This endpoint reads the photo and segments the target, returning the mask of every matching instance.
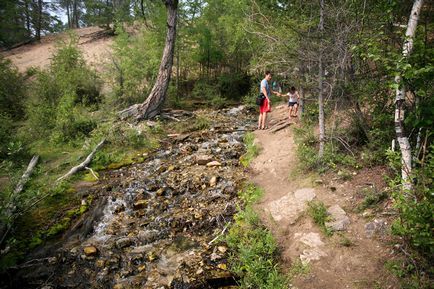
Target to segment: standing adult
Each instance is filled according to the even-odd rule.
[[[271,111],[271,103],[270,99],[271,93],[278,95],[279,95],[279,93],[275,91],[272,90],[269,85],[269,82],[272,78],[272,74],[270,71],[266,71],[264,79],[261,81],[260,86],[260,93],[262,93],[265,97],[264,101],[260,107],[260,112],[258,122],[258,129],[264,129],[268,127],[266,125],[267,113]]]
[[[299,96],[298,92],[294,86],[292,86],[287,94],[288,98],[289,116],[290,121],[292,117],[297,117],[298,109],[298,104],[300,96]]]

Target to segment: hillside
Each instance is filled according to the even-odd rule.
[[[40,43],[34,43],[28,44],[6,51],[2,52],[2,54],[5,58],[10,59],[20,72],[24,72],[31,67],[42,68],[46,68],[49,66],[51,57],[56,49],[56,42],[68,36],[66,32],[64,33],[56,34],[52,34],[42,37]],[[79,38],[79,47],[83,52],[84,57],[87,63],[98,70],[101,69],[101,64],[103,60],[107,58],[111,50],[110,46],[114,40],[104,29],[97,27],[86,27],[72,30]]]

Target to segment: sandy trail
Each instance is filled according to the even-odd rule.
[[[281,247],[283,267],[288,269],[293,262],[299,259],[308,264],[310,272],[295,279],[293,285],[297,288],[327,289],[356,288],[397,288],[396,280],[384,267],[385,261],[390,258],[392,252],[381,242],[375,238],[367,238],[365,231],[365,224],[369,222],[350,209],[355,191],[350,188],[357,185],[358,175],[353,182],[340,183],[326,180],[323,185],[315,185],[314,179],[318,176],[301,173],[297,169],[296,147],[291,126],[273,133],[273,125],[286,119],[287,113],[285,106],[277,106],[270,115],[271,126],[269,130],[255,131],[255,141],[261,148],[260,154],[251,164],[251,178],[255,184],[264,189],[265,193],[261,201],[257,204],[256,208],[266,226],[270,229]],[[328,207],[338,205],[345,210],[350,223],[344,231],[335,233],[332,237],[325,236],[306,213],[306,202],[314,199],[321,200]],[[342,245],[343,240],[349,240],[350,245]],[[337,188],[333,191],[329,189],[331,185]]]
[[[58,40],[67,37],[68,33],[63,33],[59,34],[55,34],[42,37],[41,42],[26,45],[1,53],[5,58],[10,59],[20,72],[24,72],[31,67],[40,68],[47,68],[49,65],[53,54],[56,50],[56,44]],[[99,71],[100,71],[102,67],[101,64],[107,59],[111,52],[110,46],[113,42],[113,38],[104,36],[104,29],[97,27],[86,27],[88,28],[75,29],[74,32],[79,38],[78,47],[82,52],[87,63]]]

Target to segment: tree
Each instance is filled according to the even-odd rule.
[[[322,158],[324,154],[325,134],[324,110],[324,98],[323,79],[324,75],[323,66],[323,50],[322,39],[324,31],[324,0],[320,0],[320,18],[319,22],[320,42],[321,42],[318,55],[318,67],[319,65],[318,74],[318,87],[319,89],[318,94],[319,116],[319,144],[320,142],[319,151],[319,157]]]
[[[166,6],[167,14],[167,31],[165,45],[157,79],[148,97],[144,103],[140,104],[136,104],[124,110],[119,113],[121,120],[132,116],[137,120],[152,118],[159,114],[160,111],[165,100],[168,87],[170,80],[173,62],[174,49],[176,38],[177,10],[178,6],[178,0],[163,0],[164,5]]]
[[[402,81],[402,71],[399,71],[395,79],[396,87],[395,108],[395,129],[398,142],[402,155],[402,179],[406,188],[410,188],[411,184],[409,178],[412,168],[411,159],[412,159],[410,142],[404,131],[404,110],[403,106],[405,102],[406,89]],[[413,49],[413,40],[415,36],[417,25],[419,19],[421,8],[423,4],[423,0],[415,0],[412,8],[407,27],[402,53],[404,61],[409,57]]]

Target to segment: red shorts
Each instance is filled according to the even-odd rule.
[[[260,107],[260,113],[263,114],[261,113],[271,112],[271,107],[267,98],[265,98],[262,105]]]

